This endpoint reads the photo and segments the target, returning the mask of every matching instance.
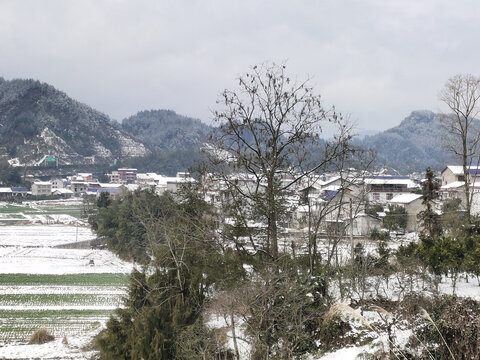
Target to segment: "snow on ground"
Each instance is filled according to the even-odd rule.
[[[43,305],[39,306],[29,305],[27,307],[23,305],[16,306],[4,305],[0,305],[0,310],[19,311],[25,310],[34,311],[57,310],[115,310],[119,306],[105,305],[51,305],[53,306]]]
[[[22,216],[33,224],[66,224],[70,225],[83,224],[85,223],[70,215],[62,214],[56,215],[58,214],[47,214],[49,215],[36,214],[32,215],[28,214],[20,213]]]
[[[32,274],[70,274],[93,273],[130,273],[133,268],[132,264],[121,260],[118,256],[107,250],[65,249],[44,247],[40,248],[16,247],[5,247],[0,249],[0,273],[9,274],[15,273]]]
[[[90,344],[92,339],[105,324],[100,324],[97,329],[91,331],[84,336],[66,337],[66,345],[64,342],[62,337],[51,342],[39,345],[27,345],[11,344],[0,347],[0,357],[8,359],[41,359],[45,360],[74,359],[90,359],[95,353],[95,351],[84,351],[83,349]]]
[[[126,292],[126,287],[111,285],[97,285],[94,281],[86,286],[63,284],[43,284],[35,285],[19,283],[0,285],[0,294],[2,318],[0,318],[0,359],[90,359],[96,352],[83,349],[105,325],[111,311],[122,304],[122,299]],[[21,206],[31,208],[33,212],[24,213],[13,210],[14,215],[20,215],[31,223],[30,225],[8,225],[0,226],[0,279],[3,274],[114,274],[118,274],[121,284],[124,280],[123,274],[130,273],[134,265],[124,261],[108,250],[66,249],[55,247],[64,244],[87,241],[96,237],[87,226],[75,226],[84,223],[69,215],[61,214],[62,208],[71,211],[81,204],[77,199],[65,201],[28,202]],[[41,324],[47,327],[55,336],[55,341],[42,345],[25,345],[32,331]],[[60,212],[52,214],[44,213],[44,206],[56,207],[53,211]],[[62,343],[65,334],[67,343]],[[44,225],[32,224],[40,222]],[[9,213],[4,211],[2,215]]]
[[[117,295],[122,296],[126,295],[126,290],[123,288],[116,288],[109,286],[67,286],[45,285],[27,286],[29,285],[0,285],[0,295],[15,294],[88,294]]]
[[[225,329],[225,335],[227,338],[227,347],[233,351],[235,350],[232,328],[231,323],[228,317],[217,313],[218,314],[211,314],[206,324],[207,327],[211,329]],[[250,357],[251,348],[250,345],[245,339],[246,338],[244,334],[245,330],[243,321],[240,317],[235,317],[235,330],[238,349],[239,351],[240,359],[249,359]]]
[[[352,347],[347,347],[331,352],[326,353],[319,357],[311,357],[310,360],[355,360],[361,354],[365,352],[369,352],[371,350],[369,344],[364,346]]]
[[[95,236],[90,228],[79,226],[69,226],[54,224],[56,225],[18,225],[0,226],[0,246],[42,247],[53,247],[59,245],[81,241],[91,240],[95,238]],[[69,215],[62,215],[67,217]]]
[[[461,274],[457,280],[455,291],[455,294],[460,297],[469,297],[475,300],[480,301],[480,287],[477,279],[471,276],[470,275],[468,284],[465,279],[465,274]],[[453,280],[449,277],[443,277],[442,281],[439,285],[439,293],[446,294],[453,295]]]

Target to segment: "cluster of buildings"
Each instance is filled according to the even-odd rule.
[[[177,173],[175,177],[170,177],[161,175],[154,173],[138,173],[136,168],[121,168],[108,175],[109,183],[100,182],[92,173],[80,173],[64,178],[52,178],[47,181],[33,180],[30,189],[26,188],[0,188],[0,197],[23,196],[29,195],[43,198],[51,196],[63,197],[67,198],[88,195],[98,196],[102,193],[107,193],[114,198],[118,198],[124,195],[128,192],[146,188],[153,189],[159,194],[168,191],[175,192],[180,184],[186,181],[191,181],[189,174],[183,172]]]
[[[415,232],[420,230],[420,223],[417,216],[425,209],[422,197],[422,178],[415,178],[407,176],[393,176],[380,173],[376,174],[357,173],[354,169],[341,174],[328,174],[305,178],[294,187],[290,201],[291,209],[290,220],[284,226],[291,228],[304,228],[310,223],[317,221],[321,222],[320,230],[327,233],[331,230],[341,228],[343,232],[357,236],[369,236],[375,228],[379,229],[383,228],[383,220],[393,206],[402,207],[406,212],[405,232]],[[441,187],[439,193],[440,197],[435,202],[435,209],[440,215],[444,203],[452,199],[459,199],[460,210],[465,206],[465,179],[462,166],[447,166],[441,173]],[[207,181],[206,200],[219,207],[230,201],[227,183],[218,179]],[[470,167],[468,178],[472,198],[471,214],[480,215],[480,167]],[[227,181],[235,182],[236,186],[243,192],[255,191],[256,181],[253,177],[245,174],[241,175],[235,174]],[[281,180],[286,183],[292,180],[286,173]]]
[[[345,172],[342,176],[338,174],[327,174],[320,176],[310,176],[295,184],[292,194],[289,200],[291,211],[287,227],[298,228],[304,227],[307,219],[321,219],[324,232],[333,227],[343,226],[346,231],[358,236],[368,236],[374,228],[383,228],[382,219],[389,210],[390,206],[400,206],[406,209],[407,215],[406,232],[419,231],[418,214],[424,209],[421,192],[421,179],[414,179],[407,176],[393,176],[382,174],[359,174],[354,170]],[[31,188],[0,188],[0,197],[31,195],[41,197],[55,196],[62,197],[108,194],[114,198],[119,198],[129,192],[139,189],[153,189],[159,194],[168,191],[175,192],[182,183],[194,181],[187,172],[178,172],[174,178],[154,173],[139,173],[133,168],[120,168],[108,174],[108,182],[101,182],[90,173],[80,173],[64,178],[53,178],[47,181],[33,181]],[[465,175],[461,166],[447,166],[441,174],[440,198],[436,204],[439,213],[444,202],[453,199],[459,199],[461,203],[465,204]],[[212,175],[204,180],[204,194],[207,201],[218,207],[232,200],[226,182]],[[472,197],[472,214],[480,214],[480,167],[470,167],[468,176]],[[230,179],[244,192],[255,191],[256,179],[246,174],[236,174]],[[293,179],[286,173],[280,181],[288,183]],[[379,211],[375,212],[369,211],[373,206]]]
[[[382,219],[393,205],[406,209],[407,217],[405,231],[410,232],[419,231],[421,225],[417,217],[425,208],[422,197],[421,184],[424,179],[415,179],[405,176],[378,175],[346,176],[344,180],[339,177],[333,177],[329,179],[320,179],[300,190],[302,194],[300,204],[297,210],[297,218],[300,218],[313,209],[324,218],[325,226],[328,227],[328,223],[345,223],[346,232],[352,231],[355,235],[368,235],[373,229],[382,227]],[[465,175],[462,166],[446,166],[440,174],[440,182],[439,197],[434,203],[435,211],[441,215],[443,206],[446,202],[456,199],[459,205],[459,210],[464,210],[466,202],[465,195]],[[467,173],[467,181],[470,191],[471,215],[480,215],[480,166],[469,166]],[[383,210],[375,213],[369,212],[367,208],[375,208]]]

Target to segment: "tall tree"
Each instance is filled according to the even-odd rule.
[[[480,85],[480,78],[467,73],[467,75],[457,75],[449,79],[441,91],[439,96],[441,101],[443,101],[452,112],[445,117],[443,124],[446,131],[447,149],[457,156],[460,157],[463,169],[464,192],[465,198],[465,207],[467,215],[467,220],[471,222],[471,206],[473,193],[470,188],[471,184],[470,169],[472,165],[478,165],[479,160],[478,147],[480,140],[479,126],[474,123],[479,113]]]
[[[217,132],[213,135],[209,150],[209,154],[221,179],[226,185],[230,194],[231,207],[236,219],[246,227],[252,220],[266,225],[263,243],[259,244],[251,241],[252,246],[258,251],[264,251],[275,262],[279,257],[279,240],[282,221],[288,220],[284,215],[288,214],[288,205],[287,198],[290,192],[306,176],[318,170],[346,151],[351,134],[343,132],[331,142],[326,142],[316,157],[316,162],[304,172],[298,173],[295,169],[299,163],[306,158],[312,148],[318,145],[319,135],[326,124],[342,127],[344,122],[334,109],[327,109],[323,106],[320,96],[315,93],[307,81],[300,82],[292,79],[286,74],[284,65],[264,64],[255,67],[238,79],[239,85],[237,90],[225,90],[217,102],[222,108],[214,112],[215,120],[219,125]]]
[[[426,176],[425,180],[422,184],[422,204],[424,205],[425,209],[419,213],[418,217],[422,224],[422,233],[432,238],[441,234],[440,216],[435,212],[434,206],[434,202],[439,196],[438,192],[440,187],[439,183],[435,178],[434,172],[428,167],[426,170]]]

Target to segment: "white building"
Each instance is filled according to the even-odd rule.
[[[51,189],[61,189],[65,188],[64,184],[64,180],[59,178],[54,178],[50,180],[51,184]]]
[[[411,232],[418,231],[419,227],[418,214],[425,209],[424,205],[422,203],[422,195],[410,193],[411,194],[402,194],[396,196],[388,202],[389,205],[400,206],[406,209],[407,215],[407,220],[406,231]]]
[[[52,184],[49,182],[42,182],[38,181],[33,183],[31,188],[32,194],[32,195],[39,196],[50,196],[51,194]]]
[[[368,196],[368,201],[371,203],[382,204],[386,204],[396,196],[404,194],[409,194],[421,187],[408,177],[400,176],[374,176],[365,178],[364,182]]]

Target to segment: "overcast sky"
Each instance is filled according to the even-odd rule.
[[[76,0],[0,0],[0,75],[9,80],[15,78],[34,78],[51,84],[74,98],[99,110],[118,120],[145,109],[168,109],[209,122],[218,95],[223,89],[236,87],[235,79],[251,66],[266,61],[287,62],[288,72],[300,79],[311,77],[313,85],[323,98],[326,106],[335,105],[338,110],[349,115],[359,128],[382,130],[396,125],[414,109],[443,110],[437,94],[448,78],[459,73],[480,74],[480,2],[459,0],[304,0],[238,1],[216,0],[189,1],[173,0]]]

